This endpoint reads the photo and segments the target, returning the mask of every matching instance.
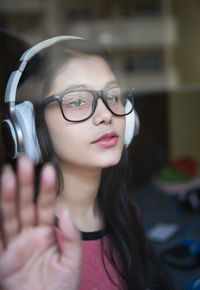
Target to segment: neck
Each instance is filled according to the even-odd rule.
[[[103,220],[97,204],[96,202],[96,198],[100,183],[101,177],[101,170],[87,170],[79,168],[70,168],[66,166],[61,166],[61,171],[63,176],[64,184],[63,189],[57,199],[57,215],[59,216],[61,209],[66,207],[69,211],[73,221],[79,230],[84,231],[95,231],[103,228]]]

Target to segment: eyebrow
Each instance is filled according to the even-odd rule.
[[[71,85],[65,88],[64,91],[76,89],[83,88],[85,88],[86,90],[87,86],[83,84],[74,84],[72,85]]]
[[[119,82],[116,80],[111,80],[113,81],[108,81],[105,86],[106,87],[104,88],[109,87],[113,85],[119,85]]]
[[[64,91],[76,89],[82,89],[80,88],[89,89],[87,88],[89,87],[84,84],[73,84],[71,85],[67,87],[66,87]],[[117,80],[114,80],[106,82],[105,86],[104,86],[105,88],[109,87],[113,85],[119,85],[119,81],[118,83]]]

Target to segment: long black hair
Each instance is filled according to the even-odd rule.
[[[158,290],[172,290],[172,286],[168,282],[165,271],[161,271],[161,266],[157,267],[155,261],[155,257],[151,257],[145,238],[142,225],[142,220],[137,207],[134,202],[132,195],[127,189],[126,185],[128,173],[128,152],[124,146],[120,162],[116,165],[102,170],[101,181],[97,196],[97,202],[105,221],[106,229],[107,233],[106,238],[106,246],[103,238],[102,241],[102,258],[104,263],[104,257],[105,247],[107,247],[107,254],[109,259],[120,279],[120,285],[116,285],[116,283],[110,275],[105,266],[108,276],[119,289],[136,290],[153,289]],[[59,184],[58,192],[62,189],[63,183],[62,175],[55,152],[53,147],[44,116],[45,107],[40,104],[39,100],[47,95],[50,89],[52,82],[59,70],[66,61],[81,54],[88,55],[94,54],[102,56],[111,67],[113,69],[108,59],[108,53],[104,47],[84,40],[69,40],[67,41],[62,41],[43,51],[39,57],[38,56],[29,61],[34,64],[35,70],[34,77],[30,78],[29,84],[37,80],[38,84],[35,88],[35,92],[31,98],[35,107],[35,121],[38,138],[42,155],[42,162],[52,162],[57,169]],[[20,95],[21,102],[24,95]],[[31,91],[29,85],[27,90]]]
[[[128,152],[126,148],[124,148],[120,162],[115,166],[109,168],[103,169],[102,178],[102,182],[99,189],[98,199],[99,205],[103,213],[108,233],[108,252],[109,258],[120,278],[121,282],[119,289],[133,289],[142,290],[146,289],[165,290],[172,290],[173,288],[172,282],[170,278],[152,248],[147,242],[144,234],[141,215],[136,203],[133,198],[133,194],[127,190],[128,177],[129,171]]]

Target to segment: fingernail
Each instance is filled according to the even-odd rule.
[[[23,155],[21,156],[20,156],[18,160],[20,163],[20,164],[24,164],[22,165],[29,163],[33,162],[32,161],[27,155]]]
[[[55,179],[55,170],[53,166],[49,163],[48,163],[44,165],[43,170],[43,174],[45,174],[46,178],[49,180]]]

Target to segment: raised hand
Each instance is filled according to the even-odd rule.
[[[34,181],[34,168],[32,163],[25,155],[18,160],[17,169],[17,175],[8,169],[3,172],[1,178],[0,203],[0,216],[1,220],[0,229],[0,290],[29,290],[73,290],[78,288],[79,280],[81,269],[81,257],[80,234],[75,228],[71,222],[69,214],[65,211],[61,213],[59,225],[62,235],[62,247],[59,248],[54,228],[56,188],[56,174],[54,168],[49,164],[44,166],[41,173],[39,195],[37,206],[36,208],[33,203]]]

